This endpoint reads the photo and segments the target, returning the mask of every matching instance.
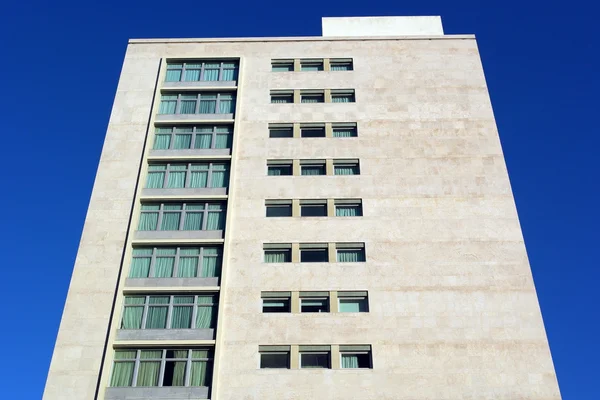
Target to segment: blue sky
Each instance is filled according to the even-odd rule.
[[[41,397],[122,62],[128,38],[165,37],[318,36],[321,16],[442,15],[446,34],[476,33],[479,45],[561,389],[565,399],[598,399],[599,318],[597,281],[600,277],[600,262],[597,255],[600,181],[598,171],[599,128],[592,116],[598,113],[599,59],[596,37],[597,16],[584,1],[554,2],[522,1],[430,1],[426,2],[307,0],[299,3],[230,1],[218,2],[113,1],[91,2],[30,0],[5,2],[0,13],[0,68],[4,89],[0,98],[5,166],[3,195],[0,200],[3,211],[1,250],[4,258],[5,311],[0,338],[6,345],[0,380],[4,399],[37,399]],[[227,19],[214,18],[224,13]]]

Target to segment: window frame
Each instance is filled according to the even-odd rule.
[[[331,313],[331,300],[329,292],[308,292],[300,291],[299,294],[299,309],[300,313],[314,314],[327,313]],[[303,302],[308,301],[322,301],[324,306],[323,310],[319,309],[318,311],[305,311]],[[307,305],[306,307],[319,307],[317,306],[311,306]]]
[[[358,137],[358,133],[357,124],[355,123],[332,123],[332,137],[342,139],[348,139]],[[336,136],[336,131],[340,131],[343,130],[350,130],[351,134],[351,136]]]
[[[325,160],[301,160],[299,161],[300,167],[300,176],[307,176],[311,177],[318,176],[323,176],[327,175],[327,171],[326,162]],[[322,173],[316,174],[303,174],[304,169],[306,168],[310,168],[313,167],[311,168],[319,167]]]
[[[299,263],[317,263],[330,262],[329,257],[329,251],[327,243],[301,243],[299,246]],[[315,252],[313,253],[320,252],[324,252],[325,256],[325,260],[313,261],[302,261],[304,251],[305,252]]]
[[[194,327],[197,319],[198,313],[200,307],[211,307],[214,314],[218,309],[218,294],[213,292],[208,292],[205,294],[150,294],[146,295],[142,294],[138,295],[132,294],[125,295],[121,317],[120,330],[132,330],[136,331],[143,330],[161,330],[184,329],[192,330],[193,329],[216,329],[216,318],[213,322],[215,325],[208,328],[198,328]],[[172,328],[173,322],[173,311],[174,307],[192,307],[192,314],[190,318],[191,327],[187,328]],[[167,308],[166,320],[166,324],[165,328],[148,328],[146,327],[149,310],[151,307],[156,308]],[[143,307],[142,319],[140,320],[141,328],[125,328],[122,326],[126,308],[135,308]],[[150,297],[164,297],[169,299],[168,303],[162,303],[150,304]],[[144,297],[144,304],[127,304],[125,299],[130,298],[141,298]],[[192,303],[174,303],[175,298],[184,298],[187,297],[193,297]],[[212,297],[214,302],[208,303],[198,303],[198,297]]]
[[[229,176],[230,172],[229,163],[224,161],[209,161],[203,162],[199,161],[189,162],[180,162],[175,161],[166,163],[156,162],[149,163],[146,179],[146,189],[204,189],[227,188],[229,185]],[[183,187],[168,187],[169,175],[173,172],[185,172],[185,181]],[[193,172],[200,172],[198,171],[207,172],[207,177],[206,186],[192,187],[190,185],[191,178]],[[151,174],[160,173],[164,173],[162,186],[157,188],[148,188],[149,179]],[[213,174],[216,172],[224,172],[225,176],[224,181],[224,186],[212,186]],[[150,170],[150,166],[165,166],[165,170]],[[184,170],[170,169],[176,165],[185,165],[186,169]],[[192,166],[202,166],[207,165],[207,169],[192,169]],[[220,165],[224,166],[224,169],[218,169],[214,167]]]
[[[353,59],[349,58],[350,59],[330,59],[330,70],[333,72],[344,72],[353,71]],[[340,65],[349,65],[350,69],[342,69],[336,70],[332,67],[338,66]]]
[[[341,263],[362,262],[366,262],[366,253],[364,243],[336,243],[335,248],[335,262]],[[359,252],[359,261],[341,261],[339,256],[340,252],[351,252],[349,251]]]
[[[221,246],[217,245],[203,245],[201,246],[179,246],[175,247],[161,246],[137,246],[133,248],[132,257],[128,278],[133,279],[160,279],[183,278],[178,276],[181,258],[198,258],[198,268],[197,276],[186,279],[205,278],[219,278],[222,265],[222,260],[223,250]],[[158,254],[158,249],[164,250],[167,249],[175,249],[175,253],[172,257],[174,258],[173,263],[173,271],[171,277],[156,277],[156,258],[162,258],[171,257],[172,255]],[[133,261],[137,258],[150,258],[150,264],[148,268],[148,277],[131,277]],[[216,258],[215,276],[208,276],[204,277],[201,273],[205,258]],[[199,255],[191,255],[181,254],[181,249],[199,249]],[[135,255],[135,249],[152,249],[151,255]],[[217,254],[215,255],[205,253],[205,249],[217,249]]]
[[[270,91],[270,103],[273,104],[293,104],[294,102],[294,94],[293,90],[274,90]],[[279,102],[274,102],[273,100],[277,98],[281,99],[285,99],[287,101]]]
[[[293,161],[289,160],[267,160],[267,176],[273,176],[277,177],[282,176],[293,176],[294,172]],[[287,168],[289,172],[289,174],[271,174],[268,172],[272,169],[270,168]]]
[[[299,200],[300,213],[300,217],[313,218],[323,217],[327,217],[328,213],[327,200]],[[303,215],[304,210],[311,207],[314,209],[318,208],[323,210],[323,215]]]
[[[292,262],[292,248],[291,244],[283,243],[278,243],[274,244],[270,243],[265,243],[263,246],[263,263],[269,264],[290,263]],[[274,253],[276,252],[285,253],[285,261],[281,262],[270,262],[266,261],[266,253]]]
[[[203,91],[199,92],[162,92],[159,106],[158,115],[226,115],[235,113],[237,96],[235,91],[210,91],[208,92]],[[216,99],[209,98],[208,101],[215,100],[215,113],[200,113],[201,102],[206,99],[202,96],[211,96],[216,95]],[[182,101],[192,101],[192,99],[182,99],[182,96],[191,96],[196,95],[194,111],[193,113],[181,113],[181,107]],[[162,106],[163,101],[176,101],[175,109],[175,113],[162,113],[160,109]],[[230,112],[222,112],[221,109],[222,95],[232,96],[230,100],[232,104]],[[177,96],[176,100],[164,100],[162,96]]]
[[[324,91],[312,90],[301,90],[300,93],[300,103],[303,104],[316,104],[325,103],[325,95]],[[318,101],[314,102],[310,102],[304,101],[306,97],[307,98],[311,98],[309,97],[317,98]]]
[[[351,89],[332,89],[331,92],[331,102],[334,103],[344,104],[347,103],[355,103],[356,101],[356,97],[355,90]],[[344,97],[348,97],[350,101],[334,101],[334,98],[342,98]]]
[[[338,313],[370,313],[369,304],[369,299],[367,291],[337,291],[338,305]],[[355,300],[363,303],[364,307],[364,311],[360,311],[360,302],[359,305],[359,311],[341,311],[341,305],[343,300]]]
[[[372,347],[369,345],[339,345],[339,361],[340,369],[358,370],[359,369],[373,369]],[[343,367],[343,355],[366,355],[368,358],[368,366],[359,366],[355,368]]]
[[[320,72],[324,70],[324,60],[322,59],[300,59],[299,64],[300,62],[300,72]],[[303,69],[306,67],[316,67],[316,69]]]
[[[362,199],[335,199],[334,202],[334,216],[337,217],[344,218],[363,217],[363,210]],[[350,207],[354,208],[358,210],[357,215],[350,216],[338,215],[338,207],[345,207],[349,208]]]
[[[265,218],[285,218],[293,216],[293,206],[291,200],[265,200]],[[284,208],[289,209],[289,215],[269,215],[269,209],[278,208]]]
[[[269,138],[275,138],[273,139],[282,138],[293,138],[293,124],[269,124],[268,128],[269,132]],[[285,132],[285,135],[276,135],[272,134],[275,132]]]
[[[169,60],[167,62],[166,71],[179,70],[181,71],[180,79],[176,81],[171,80],[167,80],[168,72],[165,73],[165,82],[237,82],[239,71],[239,60],[184,60],[186,61]],[[219,72],[217,80],[207,80],[203,79],[205,75],[206,64],[215,64],[219,62]],[[201,64],[201,68],[190,68],[194,70],[200,69],[199,80],[184,80],[186,70],[186,66],[192,64]],[[234,70],[234,80],[225,80],[223,79],[224,70],[230,70]],[[182,68],[169,68],[170,66],[180,64]],[[224,64],[234,64],[234,67],[225,67]]]
[[[272,59],[271,62],[271,72],[294,72],[295,67],[293,59]],[[273,69],[277,66],[285,66],[289,68],[286,70],[277,70]]]
[[[148,230],[143,230],[150,232],[188,231],[209,231],[206,229],[208,222],[208,216],[210,212],[217,212],[221,213],[220,223],[224,226],[226,209],[225,202],[212,201],[210,202],[162,202],[158,203],[154,202],[146,202],[142,203],[137,230],[140,231],[139,226],[141,222],[143,214],[158,213],[156,229]],[[165,213],[175,213],[179,213],[179,221],[178,225],[179,229],[175,230],[166,230],[160,229],[162,224]],[[184,229],[187,215],[192,214],[202,213],[202,227],[198,230],[188,230]],[[165,210],[164,205],[181,205],[181,210]],[[143,205],[156,205],[160,205],[158,210],[143,210]],[[192,206],[203,205],[203,210],[197,209],[188,210],[187,206]],[[208,209],[212,205],[219,205],[220,209]],[[212,230],[210,231],[219,231],[224,230],[224,227],[220,229]]]
[[[291,313],[291,292],[261,292],[261,302],[262,300],[261,309],[263,314],[274,314]],[[281,311],[265,311],[265,301],[281,301],[285,304]]]
[[[331,346],[303,346],[299,346],[298,359],[298,365],[299,369],[332,369],[331,350]],[[327,366],[323,367],[303,367],[303,355],[327,355]],[[319,348],[324,348],[320,351]]]
[[[361,174],[360,164],[359,160],[333,160],[333,175],[338,176],[357,176]],[[357,173],[349,174],[337,174],[336,171],[338,167],[350,167]]]
[[[326,131],[325,124],[300,124],[299,128],[300,130],[300,137],[303,138],[325,138],[326,136]],[[318,136],[305,135],[310,132],[319,132]]]
[[[138,387],[150,388],[163,387],[209,387],[212,381],[214,356],[214,349],[209,347],[193,348],[183,348],[178,347],[174,348],[120,348],[113,350],[113,359],[110,377],[109,387],[119,387],[123,388]],[[185,382],[184,386],[164,385],[164,374],[167,362],[175,362],[178,361],[186,361],[185,374]],[[141,361],[146,362],[160,362],[158,378],[158,385],[154,386],[137,386]],[[113,386],[113,376],[115,367],[117,363],[127,363],[134,362],[131,385],[123,386]],[[207,370],[205,379],[208,386],[190,386],[192,362],[205,362]],[[161,358],[141,358],[141,351],[161,351]],[[186,358],[167,358],[167,351],[184,351],[188,352]],[[128,351],[136,351],[136,358],[118,358],[114,355],[118,352],[125,352]],[[202,357],[194,358],[193,353],[195,351],[208,351],[208,357]]]
[[[215,125],[198,125],[188,126],[192,128],[192,132],[178,131],[175,129],[186,127],[186,125],[173,125],[165,126],[157,125],[155,128],[154,137],[154,141],[152,150],[164,151],[167,150],[173,150],[177,151],[184,150],[197,150],[220,149],[231,149],[232,138],[233,134],[233,126],[229,124]],[[183,134],[188,134],[192,135],[190,142],[190,147],[182,149],[174,149],[176,135],[181,135]],[[200,135],[206,135],[211,134],[211,146],[208,148],[195,148],[196,141]],[[166,149],[161,149],[156,147],[157,139],[156,141],[158,135],[170,135],[169,147]],[[221,148],[216,146],[217,142],[217,137],[220,135],[227,135],[227,141],[228,147]],[[212,127],[212,132],[202,132],[198,129],[206,128],[207,127]],[[171,132],[159,132],[158,129],[167,129],[170,128]],[[228,132],[219,132],[218,129],[227,127]]]
[[[291,346],[259,346],[259,369],[291,369]],[[286,355],[286,367],[275,367],[271,368],[267,367],[263,367],[262,359],[264,355]]]

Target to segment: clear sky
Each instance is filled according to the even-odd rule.
[[[319,36],[321,16],[441,15],[447,34],[474,33],[477,37],[561,389],[564,399],[599,399],[600,346],[598,281],[600,277],[599,244],[599,191],[598,157],[600,131],[597,124],[600,72],[597,38],[597,14],[590,9],[592,1],[459,1],[305,0],[297,3],[276,1],[104,1],[100,2],[15,0],[4,2],[0,11],[0,69],[4,91],[0,98],[5,167],[12,166],[2,174],[2,250],[5,309],[0,338],[4,344],[0,378],[3,399],[39,399],[42,394],[122,62],[128,38],[183,37]]]

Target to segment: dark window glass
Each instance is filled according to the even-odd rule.
[[[327,208],[326,204],[305,204],[301,205],[301,216],[304,217],[314,217],[327,216]]]
[[[268,168],[268,175],[272,176],[291,175],[292,175],[292,165],[285,165],[281,164],[283,165],[269,165]]]
[[[328,299],[310,298],[302,298],[301,301],[301,312],[306,313],[312,313],[329,312],[329,303]]]
[[[282,368],[286,369],[289,368],[289,353],[261,353],[260,368]]]
[[[293,103],[293,94],[272,94],[271,97],[271,103]]]
[[[290,312],[290,299],[263,299],[263,313],[285,313]]]
[[[301,165],[301,175],[325,175],[326,173],[325,165]]]
[[[283,204],[285,205],[267,205],[266,208],[266,217],[288,217],[292,216],[292,207],[291,205],[287,205]]]
[[[301,368],[330,368],[329,363],[329,353],[300,353],[301,361]]]
[[[312,127],[310,128],[301,128],[301,137],[309,137],[307,138],[314,137],[324,137],[326,136],[324,127]]]
[[[300,254],[300,262],[328,262],[328,249],[301,249]]]
[[[371,368],[371,358],[369,353],[362,353],[358,354],[348,353],[342,353],[342,363],[341,368]]]
[[[264,251],[265,261],[267,263],[291,262],[291,249],[270,249]]]
[[[269,137],[274,138],[289,138],[293,137],[293,128],[291,127],[279,127],[277,128],[270,128],[269,131]]]
[[[302,94],[301,97],[301,103],[323,103],[324,101],[324,94],[320,93],[314,93],[316,94],[310,93],[312,94]]]
[[[292,62],[273,62],[272,65],[272,71],[275,72],[289,72],[294,70],[294,63]]]

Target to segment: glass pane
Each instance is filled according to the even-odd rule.
[[[211,185],[209,185],[213,188],[223,188],[227,186],[227,171],[213,171],[211,178]]]
[[[203,277],[218,277],[219,257],[206,257],[206,248],[205,250],[205,254],[203,258],[202,270],[201,275]]]
[[[208,362],[204,361],[193,361],[192,364],[190,382],[190,386],[196,387],[201,386],[208,386],[209,375],[208,372]]]
[[[191,328],[191,322],[192,318],[193,306],[173,306],[173,313],[171,327],[173,329],[187,329]]]
[[[337,166],[334,166],[334,174],[337,175],[358,175],[359,173],[359,169],[357,165],[341,165]]]
[[[137,376],[136,386],[143,387],[158,386],[158,380],[160,368],[160,361],[144,361],[140,362],[139,369]]]
[[[362,216],[362,211],[360,206],[358,205],[337,205],[335,208],[336,212],[336,216],[346,216],[350,217],[357,216]]]
[[[159,114],[175,114],[176,106],[176,101],[174,100],[162,100],[160,104],[159,110]]]
[[[308,205],[304,204],[303,206],[302,203],[300,207],[301,209],[301,216],[304,217],[318,217],[327,216],[327,206],[324,204],[314,204]]]
[[[179,113],[182,114],[194,114],[196,110],[196,100],[182,100],[180,104],[180,108]]]
[[[289,353],[261,353],[260,368],[283,368],[285,369],[289,368]]]
[[[135,359],[136,357],[136,350],[115,350],[114,356],[115,360],[131,359]]]
[[[164,178],[165,176],[165,172],[149,172],[148,175],[146,187],[149,188],[162,188],[163,186]]]
[[[224,68],[222,72],[221,80],[224,81],[235,81],[237,78],[237,69],[235,68]]]
[[[196,135],[194,147],[197,149],[207,149],[211,148],[212,137],[212,133],[201,133],[203,134],[198,134]]]
[[[217,81],[219,77],[219,66],[214,67],[214,65],[209,66],[209,64],[205,65],[203,81]]]
[[[359,354],[342,354],[341,359],[341,368],[371,368],[370,353],[361,353]]]
[[[224,229],[224,212],[220,211],[216,212],[214,211],[210,211],[212,212],[208,212],[208,216],[206,229],[209,230],[220,230]]]
[[[214,322],[216,319],[216,307],[212,306],[198,306],[196,322],[196,328],[201,329],[205,329],[214,328]]]
[[[312,299],[301,299],[301,312],[306,313],[310,313],[329,312],[329,303],[328,299]]]
[[[171,135],[169,134],[156,134],[155,139],[154,145],[154,149],[158,150],[162,150],[169,149],[171,141]]]
[[[271,176],[275,176],[292,175],[292,166],[290,165],[269,165],[268,168],[268,175]]]
[[[208,171],[193,171],[191,172],[190,183],[190,188],[203,188],[207,187],[208,177]]]
[[[367,307],[367,303],[366,299],[347,299],[339,298],[339,312],[366,312],[368,311]]]
[[[322,354],[318,353],[300,353],[301,361],[301,368],[329,368],[329,353]]]
[[[216,99],[214,100],[205,100],[204,97],[201,100],[199,113],[202,114],[214,114],[216,111]]]
[[[356,135],[356,129],[352,128],[334,128],[333,131],[333,137],[355,137]]]
[[[161,278],[167,278],[173,276],[173,272],[175,257],[157,257],[155,262],[154,271],[154,277]]]
[[[290,311],[290,299],[263,299],[263,313],[284,313]]]
[[[148,313],[146,319],[146,324],[145,329],[165,329],[166,326],[168,307],[164,306],[149,306],[148,309]]]
[[[267,206],[266,207],[266,217],[291,217],[292,215],[292,206],[290,205],[269,205]]]
[[[125,387],[132,386],[133,380],[133,375],[135,363],[133,362],[115,362],[112,373],[111,382],[111,387]]]
[[[185,81],[190,82],[199,81],[200,79],[200,74],[201,70],[199,69],[193,69],[188,66],[186,69],[185,74]]]
[[[162,220],[160,230],[167,231],[179,230],[180,218],[181,212],[164,212],[162,216]]]
[[[121,329],[141,329],[141,326],[144,308],[144,306],[136,307],[129,306],[124,308],[123,317],[121,327]]]
[[[222,113],[233,113],[234,111],[234,103],[232,99],[224,99],[222,97],[219,103],[219,112]]]
[[[291,251],[288,249],[283,249],[279,250],[265,250],[265,263],[274,263],[291,262]]]
[[[325,175],[325,166],[323,165],[302,165],[301,168],[301,175]]]
[[[142,212],[140,216],[140,220],[138,230],[143,231],[151,231],[157,229],[158,217],[158,212]]]
[[[181,77],[182,71],[178,69],[170,70],[168,68],[166,75],[166,82],[177,82],[181,80]]]
[[[337,262],[361,262],[365,261],[364,250],[360,249],[349,249],[345,250],[337,250]]]
[[[168,188],[183,188],[185,185],[186,176],[186,172],[184,171],[172,171],[172,169],[169,173],[167,185]]]
[[[178,277],[196,277],[198,268],[198,257],[181,257],[179,260]]]
[[[293,63],[276,63],[272,64],[272,71],[275,72],[288,72],[293,71],[294,67]]]
[[[144,278],[148,277],[151,259],[150,257],[134,257],[132,261],[129,277],[134,278]]]
[[[176,134],[175,137],[173,149],[187,149],[191,148],[191,146],[192,134]]]
[[[201,212],[187,212],[185,216],[184,229],[185,230],[189,231],[190,230],[200,230],[202,229],[202,225],[203,213]]]
[[[300,249],[300,262],[328,262],[328,249]]]

